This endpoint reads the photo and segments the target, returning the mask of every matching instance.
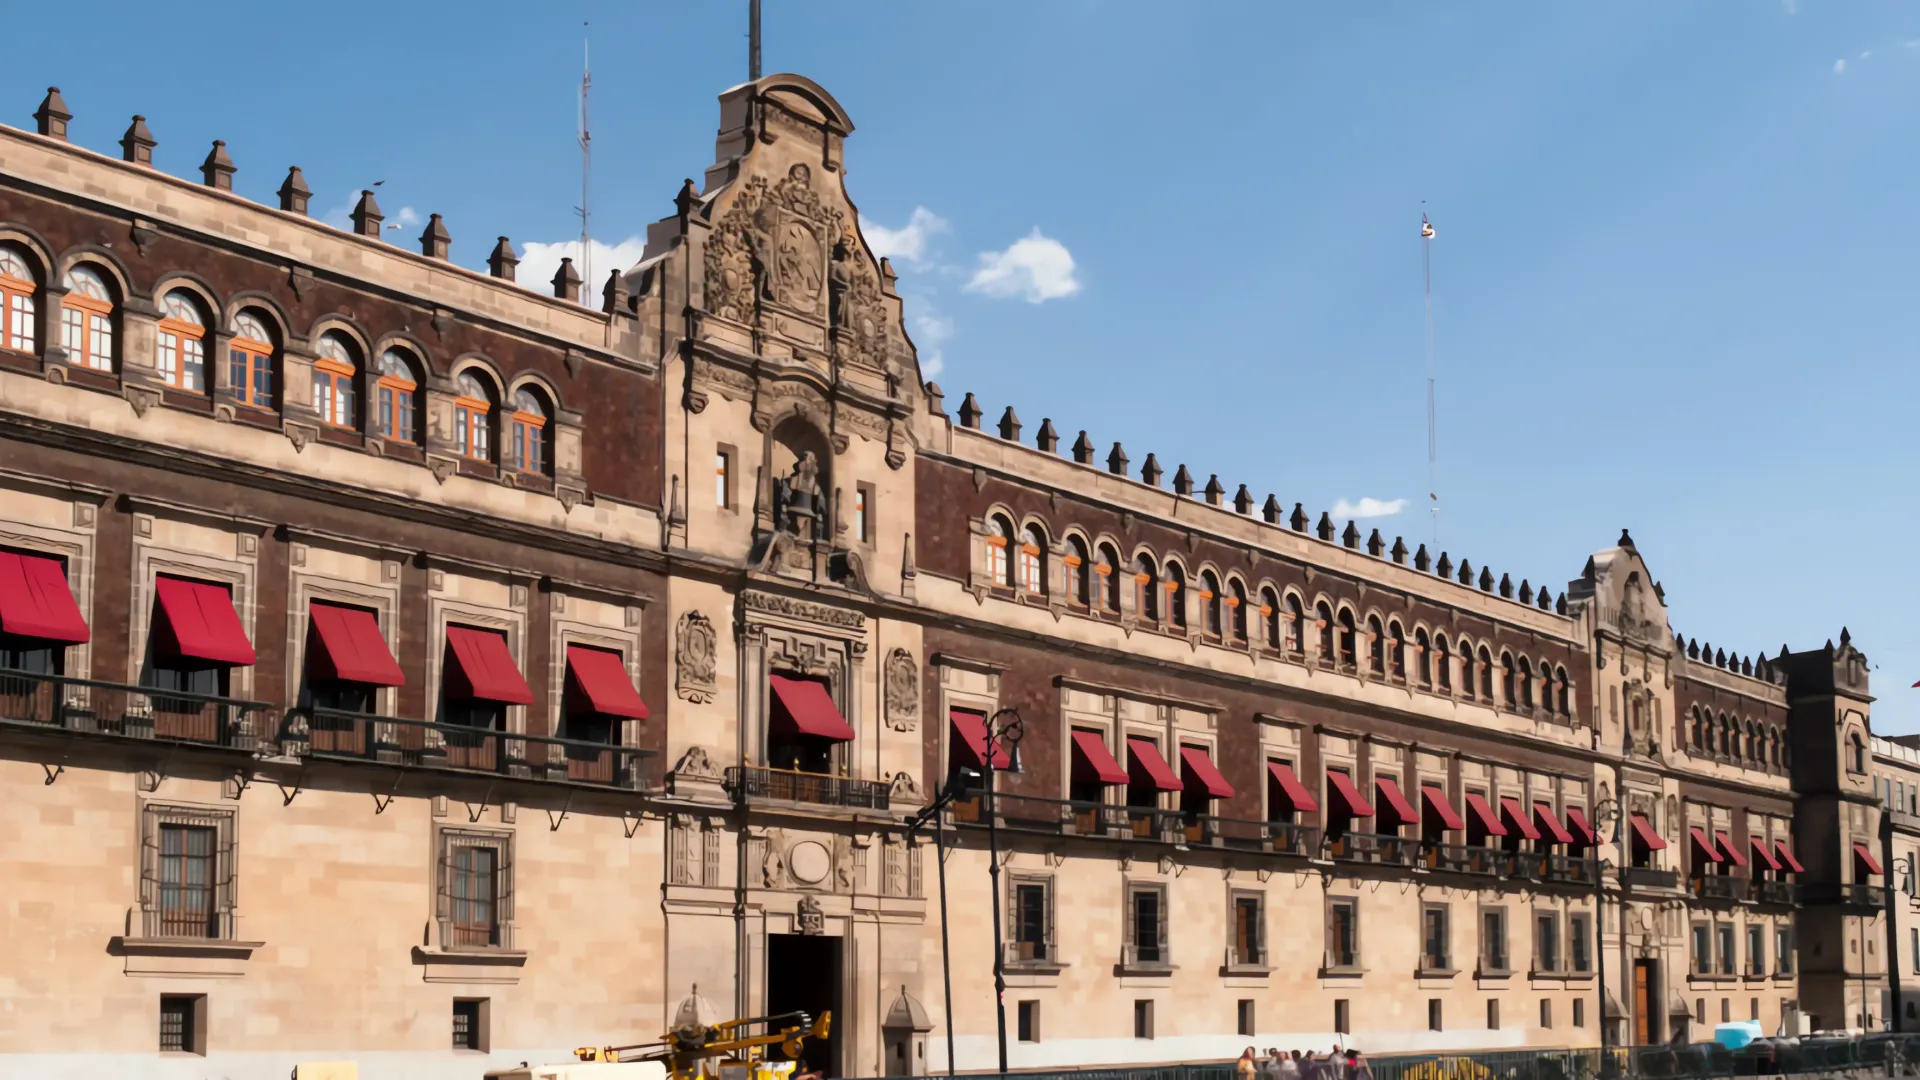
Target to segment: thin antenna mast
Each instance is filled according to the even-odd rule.
[[[1435,354],[1433,313],[1431,290],[1430,247],[1436,233],[1423,209],[1421,230],[1426,341],[1426,391],[1430,502],[1436,549],[1439,543],[1439,520],[1441,508],[1437,493],[1437,442],[1435,392],[1437,373]]]
[[[750,0],[749,25],[749,81],[757,81],[762,76],[761,49],[761,0]]]
[[[584,39],[584,29],[591,25],[583,22],[583,74],[580,91],[579,118],[577,139],[582,155],[582,197],[577,212],[581,220],[580,252],[580,275],[588,290],[593,289],[590,237],[590,167],[591,161],[589,120],[590,64],[590,42]]]

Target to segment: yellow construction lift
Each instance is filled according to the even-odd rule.
[[[653,1042],[620,1046],[584,1047],[575,1051],[577,1062],[487,1072],[487,1080],[570,1080],[631,1074],[638,1080],[649,1075],[667,1080],[782,1080],[793,1075],[805,1039],[824,1039],[829,1035],[831,1012],[824,1012],[816,1019],[801,1011],[773,1016],[733,1020],[718,1025],[684,1024]],[[778,1062],[764,1061],[765,1048],[776,1046],[791,1060]]]

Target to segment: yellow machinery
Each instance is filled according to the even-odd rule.
[[[802,1011],[774,1016],[735,1020],[712,1026],[689,1022],[664,1035],[659,1042],[622,1046],[584,1047],[574,1051],[579,1061],[600,1063],[657,1062],[667,1067],[672,1080],[768,1080],[791,1072],[792,1064],[781,1070],[756,1059],[767,1047],[778,1045],[787,1058],[798,1060],[805,1039],[824,1039],[829,1035],[831,1012],[824,1012],[815,1020]]]

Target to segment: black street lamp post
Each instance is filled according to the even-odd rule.
[[[1016,710],[1005,708],[994,713],[985,723],[985,743],[982,755],[986,765],[985,810],[988,826],[994,945],[993,966],[996,1002],[999,1072],[1004,1075],[1008,1070],[1006,1019],[1004,1003],[1005,980],[999,864],[997,844],[996,763],[1002,749],[1007,753],[1008,771],[1018,771],[1017,747],[1024,733],[1023,724]]]
[[[1605,942],[1605,907],[1604,874],[1611,864],[1599,855],[1599,844],[1610,838],[1617,845],[1621,840],[1618,829],[1621,816],[1620,806],[1615,800],[1605,799],[1594,806],[1592,823],[1599,834],[1596,845],[1594,892],[1596,902],[1593,931],[1597,984],[1600,1060],[1600,1075],[1610,1077],[1618,1074],[1608,1054],[1608,1031]],[[1620,915],[1624,919],[1624,907]]]

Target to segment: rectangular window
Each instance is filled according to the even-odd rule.
[[[720,446],[716,452],[716,469],[715,480],[716,507],[723,509],[732,510],[736,508],[733,486],[733,464],[736,454],[730,446]]]
[[[1129,900],[1130,925],[1128,943],[1131,953],[1130,962],[1137,964],[1166,964],[1166,945],[1167,929],[1164,919],[1164,895],[1160,887],[1136,887],[1131,890]]]
[[[1776,973],[1783,976],[1794,974],[1794,943],[1791,928],[1786,926],[1776,927],[1775,938],[1775,955]]]
[[[1920,928],[1910,929],[1910,951],[1912,958],[1913,971],[1920,975]]]
[[[1723,997],[1720,1003],[1721,1023],[1725,1023],[1730,1022],[1731,1016],[1730,999]]]
[[[1252,1037],[1255,1033],[1255,1002],[1251,999],[1240,999],[1237,1003],[1237,1031],[1240,1036]]]
[[[1019,1042],[1034,1043],[1041,1041],[1040,1030],[1040,1002],[1036,1000],[1020,1000],[1017,1005],[1017,1038]]]
[[[872,485],[863,483],[856,486],[853,516],[853,524],[856,541],[863,543],[871,543],[873,539],[875,495]]]
[[[1238,894],[1233,899],[1234,963],[1241,965],[1260,965],[1266,962],[1263,927],[1264,919],[1262,896],[1255,894]]]
[[[1443,1012],[1442,999],[1436,998],[1429,998],[1427,1004],[1427,1012],[1428,1030],[1437,1032],[1443,1030]]]
[[[1536,925],[1535,962],[1536,970],[1543,972],[1559,972],[1561,968],[1561,944],[1559,918],[1555,913],[1536,913],[1535,920]]]
[[[490,1048],[488,1034],[489,998],[455,998],[452,1007],[452,1049],[487,1052]]]
[[[159,1050],[165,1052],[205,1055],[206,1051],[204,1043],[206,997],[202,995],[161,995],[160,1000],[159,1031]]]
[[[1706,923],[1697,923],[1692,928],[1693,971],[1697,975],[1709,975],[1713,973],[1711,928]]]
[[[1577,912],[1569,914],[1569,934],[1570,956],[1574,973],[1592,973],[1592,952],[1591,915]]]
[[[1020,961],[1046,961],[1049,957],[1049,945],[1052,935],[1049,883],[1043,880],[1015,881],[1013,900],[1015,956]]]
[[[1757,1021],[1760,1019],[1760,1006],[1758,997],[1750,998],[1750,1020]]]
[[[1706,1022],[1706,998],[1696,998],[1695,1005],[1695,1023],[1704,1026]]]
[[[163,824],[160,828],[160,882],[159,897],[160,937],[219,937],[214,897],[216,828],[203,825]]]
[[[1766,973],[1765,938],[1765,928],[1759,925],[1750,925],[1747,929],[1747,974],[1760,977]]]
[[[1585,1014],[1585,998],[1575,998],[1572,1004],[1572,1017],[1573,1027],[1582,1028],[1586,1027]]]
[[[1334,999],[1334,1029],[1337,1034],[1345,1034],[1351,1030],[1350,1009],[1349,999]]]
[[[1450,969],[1449,908],[1443,904],[1426,904],[1422,911],[1422,969],[1430,971],[1443,971]]]
[[[482,949],[511,947],[513,892],[511,862],[512,837],[505,834],[461,831],[447,828],[439,833],[441,847],[437,883],[437,904],[443,949]]]
[[[1154,1039],[1154,1002],[1150,1000],[1135,1000],[1134,1005],[1134,1038],[1139,1039]]]
[[[1720,924],[1717,929],[1717,941],[1719,953],[1719,974],[1732,975],[1736,973],[1736,951],[1737,945],[1734,928],[1731,924]]]
[[[1487,1030],[1499,1030],[1500,1023],[1499,1000],[1490,998],[1487,1002]]]
[[[1540,1018],[1539,1025],[1542,1029],[1549,1029],[1553,1028],[1552,1011],[1552,999],[1542,998],[1539,1003]]]
[[[1505,909],[1489,908],[1481,911],[1481,933],[1480,968],[1483,973],[1503,973],[1509,970]]]
[[[1358,968],[1357,915],[1357,900],[1351,899],[1330,900],[1328,907],[1328,925],[1326,949],[1326,966],[1330,968]]]

